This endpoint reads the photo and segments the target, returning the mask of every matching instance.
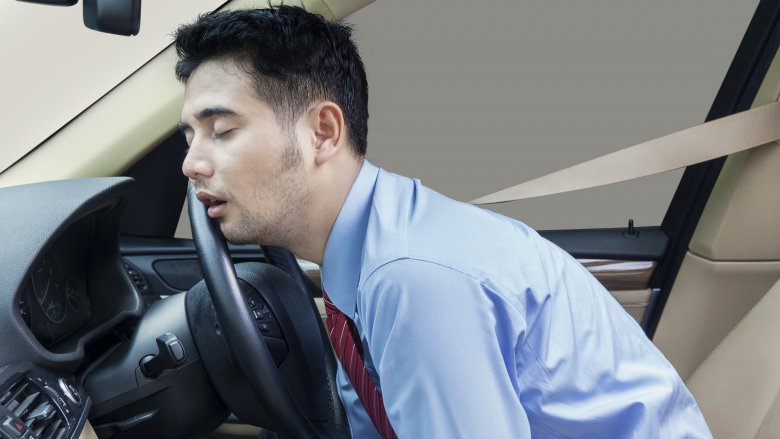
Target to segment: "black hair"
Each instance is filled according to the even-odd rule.
[[[342,108],[351,146],[357,155],[365,156],[367,142],[368,88],[364,67],[356,46],[351,38],[352,28],[343,23],[331,22],[319,15],[310,13],[299,7],[281,6],[267,9],[216,12],[202,15],[193,23],[181,26],[175,33],[175,45],[179,59],[176,66],[176,76],[185,84],[192,73],[206,60],[230,59],[242,66],[254,81],[254,88],[260,98],[268,103],[280,119],[292,124],[312,103],[320,99],[333,101]]]

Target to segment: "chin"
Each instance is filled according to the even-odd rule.
[[[258,236],[247,229],[242,227],[238,227],[234,224],[230,224],[221,220],[220,223],[220,229],[226,240],[230,243],[240,245],[251,244],[255,244],[259,242]]]
[[[249,237],[241,234],[233,233],[229,230],[222,229],[222,232],[225,238],[229,243],[241,245],[246,244],[250,244],[256,242]]]
[[[256,244],[259,242],[255,239],[242,236],[225,235],[225,238],[228,243],[237,245]]]

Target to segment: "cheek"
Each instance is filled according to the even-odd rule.
[[[225,149],[224,158],[221,169],[224,182],[229,182],[234,186],[232,189],[237,191],[244,187],[250,183],[260,180],[263,175],[267,173],[264,167],[263,161],[261,157],[253,151],[248,151],[244,149],[235,148]],[[247,149],[251,148],[250,145]]]

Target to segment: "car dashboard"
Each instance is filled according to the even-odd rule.
[[[94,221],[90,218],[83,218],[70,227],[35,262],[18,297],[18,305],[20,314],[36,339],[46,348],[52,348],[60,341],[89,323],[92,315],[90,296],[87,290],[87,267],[90,238]]]
[[[77,377],[89,365],[91,356],[102,354],[90,351],[123,323],[141,317],[144,303],[126,273],[119,256],[118,233],[124,202],[132,184],[130,178],[101,178],[38,183],[0,189],[0,202],[5,208],[0,236],[4,244],[0,256],[0,437],[47,438],[77,438],[87,419],[91,402]]]

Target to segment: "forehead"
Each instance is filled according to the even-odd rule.
[[[185,89],[185,98],[182,110],[182,120],[188,120],[204,109],[214,107],[221,107],[230,109],[238,114],[247,116],[273,113],[268,105],[258,98],[252,84],[251,78],[240,67],[230,60],[209,60],[197,67],[188,80]]]

